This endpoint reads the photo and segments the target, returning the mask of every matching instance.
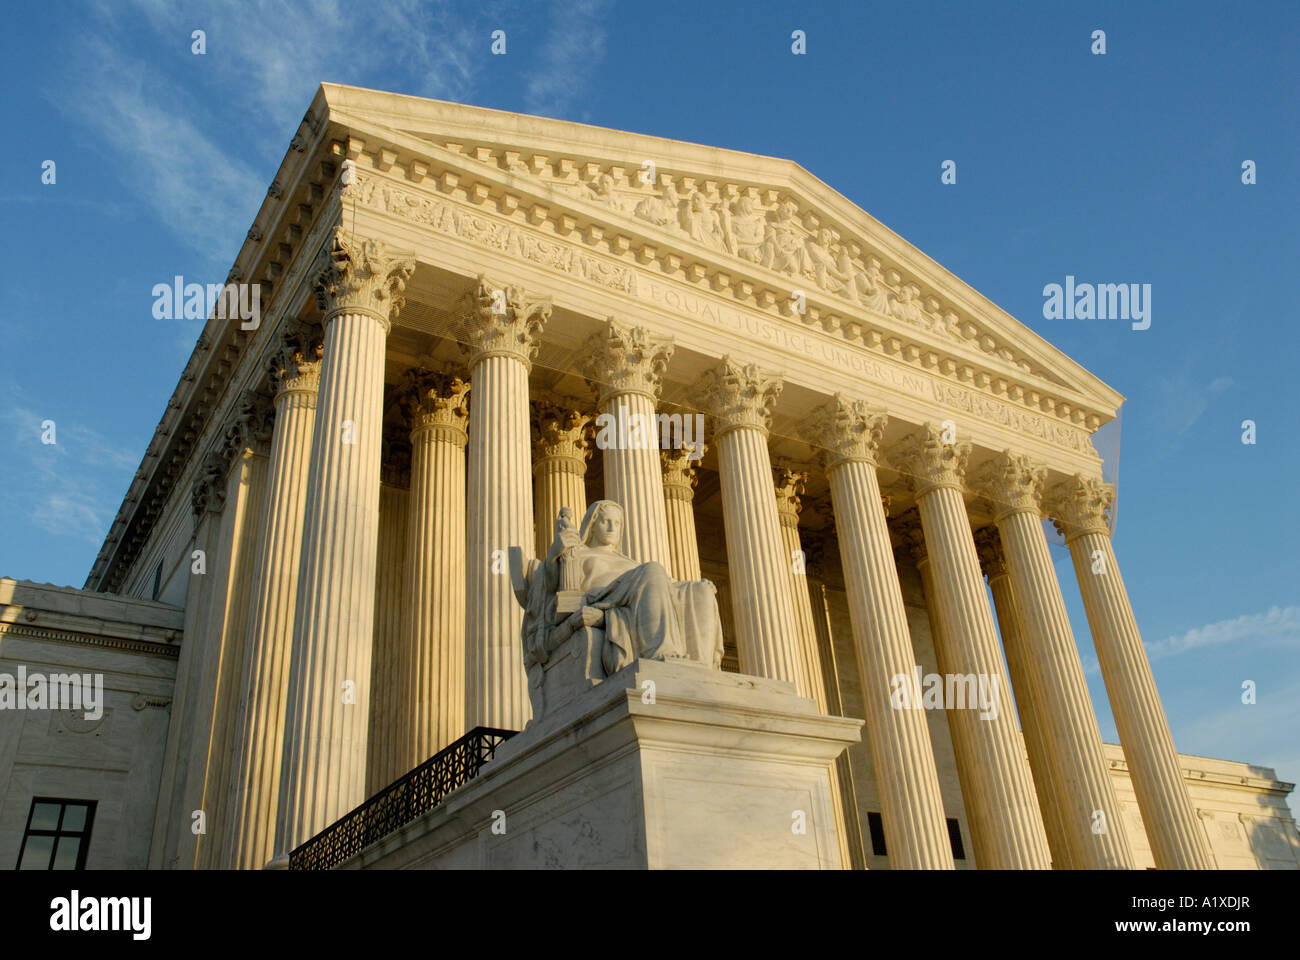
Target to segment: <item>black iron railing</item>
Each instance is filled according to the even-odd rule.
[[[342,864],[370,845],[437,806],[448,793],[474,778],[485,763],[493,758],[498,747],[517,732],[500,729],[478,726],[292,851],[289,864],[290,870],[327,870]]]

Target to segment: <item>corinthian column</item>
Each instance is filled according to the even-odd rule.
[[[693,506],[694,490],[698,482],[696,467],[707,448],[703,443],[697,443],[690,449],[681,448],[661,451],[663,470],[663,482],[671,558],[671,577],[679,581],[694,581],[702,578]]]
[[[714,420],[714,440],[718,453],[731,593],[742,673],[789,681],[801,692],[808,689],[802,666],[799,639],[790,580],[790,568],[780,528],[767,443],[772,408],[783,387],[782,379],[751,364],[742,366],[725,356],[717,367],[706,372],[698,390],[701,407]]]
[[[801,500],[808,477],[808,472],[780,466],[773,469],[777,508],[783,542],[788,563],[797,630],[803,687],[798,691],[801,696],[814,700],[821,715],[829,713],[806,569],[806,562],[798,530]],[[837,765],[842,761],[847,762],[847,756],[842,754],[832,766],[830,784],[842,867],[847,870],[852,862]]]
[[[401,293],[416,267],[413,255],[389,251],[381,242],[351,237],[339,226],[316,274],[316,293],[326,329],[315,430],[304,513],[304,538],[296,609],[276,847],[277,860],[364,800],[378,521],[385,350],[391,320],[402,304]]]
[[[898,868],[954,868],[954,863],[946,826],[937,772],[925,717],[921,711],[892,708],[891,682],[896,676],[911,677],[915,659],[876,474],[878,450],[887,417],[881,412],[837,394],[830,403],[816,411],[804,430],[810,441],[824,448],[854,636],[862,677],[862,693],[882,809],[882,818],[891,865]]]
[[[1011,709],[1010,689],[1001,671],[1002,661],[962,493],[969,444],[944,443],[939,429],[929,424],[897,446],[891,460],[913,487],[924,533],[934,594],[928,599],[939,607],[940,628],[933,639],[941,673],[975,678],[977,689],[991,691],[991,706],[968,702],[963,710],[947,703],[946,714],[955,749],[959,777],[969,821],[977,866],[986,869],[1048,869],[1050,858],[1029,771]]]
[[[1112,710],[1156,866],[1165,869],[1209,869],[1213,868],[1178,765],[1177,755],[1129,599],[1113,551],[1107,517],[1114,497],[1114,486],[1078,474],[1050,491],[1048,508],[1069,547]]]
[[[531,472],[528,377],[540,334],[551,313],[550,299],[529,299],[521,288],[505,286],[481,277],[467,298],[459,332],[462,348],[469,356],[473,396],[469,427],[467,502],[467,649],[466,730],[479,725],[521,731],[530,715],[520,636],[523,615],[510,584],[507,558],[510,547],[526,549],[535,542]]]
[[[996,528],[987,527],[976,534],[976,549],[992,595],[1001,638],[1044,827],[1055,869],[1069,869],[1071,864],[1069,845],[1065,834],[1053,779],[1050,747],[1044,733],[1041,695],[1034,689],[1027,642],[1019,617],[1013,587]]]
[[[1044,732],[1052,758],[1052,777],[1073,867],[1086,869],[1133,868],[1133,857],[1104,755],[1097,723],[1041,523],[1040,500],[1045,471],[1034,466],[1026,457],[1007,452],[987,464],[976,486],[991,503],[1013,585],[1020,621],[1027,643],[1027,659],[1032,677],[1031,690],[1041,697]]]
[[[413,374],[408,403],[411,422],[411,465],[404,590],[395,716],[398,730],[399,770],[412,770],[458,736],[464,719],[465,555],[465,452],[469,383],[457,376],[420,371]]]
[[[575,525],[579,524],[587,508],[585,474],[592,452],[587,436],[592,417],[574,406],[543,400],[532,404],[532,439],[536,538],[535,547],[537,557],[544,557],[554,538],[556,518],[561,507],[573,509]]]
[[[264,866],[273,856],[275,821],[285,727],[285,705],[290,671],[294,610],[301,556],[302,528],[320,372],[321,341],[292,333],[272,360],[270,370],[275,412],[271,444],[267,508],[258,560],[259,581],[254,587],[254,608],[242,692],[243,704],[233,760],[233,810],[223,866],[236,869],[255,869]]]
[[[591,337],[585,348],[584,375],[597,393],[600,415],[597,419],[596,443],[602,450],[606,497],[623,505],[626,521],[623,538],[627,554],[639,562],[658,561],[667,571],[671,561],[655,411],[661,383],[673,351],[673,339],[651,336],[645,328],[629,326],[610,317],[605,330]]]
[[[806,573],[806,565],[798,530],[801,501],[808,477],[807,472],[781,466],[773,469],[776,502],[786,567],[789,572],[797,631],[799,656],[804,684],[798,691],[800,695],[815,700],[821,713],[826,713],[827,706]]]

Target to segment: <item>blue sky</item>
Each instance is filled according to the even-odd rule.
[[[10,11],[0,40],[11,144],[0,158],[0,233],[11,272],[0,327],[0,575],[81,586],[202,324],[152,319],[152,286],[176,275],[222,281],[318,82],[333,81],[556,117],[795,159],[1124,394],[1119,521],[1114,542],[1179,750],[1275,766],[1283,780],[1300,780],[1300,504],[1297,500],[1297,312],[1289,293],[1300,260],[1299,9],[1294,3],[934,4],[464,3],[115,3],[41,3]],[[1043,286],[1065,279],[1152,284],[1152,327],[1135,332],[1125,320],[1043,320]],[[1104,737],[1116,737],[1066,550],[1053,547]],[[494,29],[507,31],[507,55],[488,54]],[[58,444],[40,444],[41,420],[55,420]],[[1107,54],[1092,56],[1090,33],[1106,30]],[[957,162],[957,184],[940,184],[942,161]],[[207,54],[191,54],[192,30],[206,30]],[[807,54],[790,53],[792,30],[806,31]],[[1257,683],[1257,704],[1240,703],[1242,681]],[[1242,161],[1257,163],[1257,184],[1241,184]],[[1257,422],[1257,444],[1241,443],[1244,419]],[[56,161],[57,183],[40,183],[44,160]]]

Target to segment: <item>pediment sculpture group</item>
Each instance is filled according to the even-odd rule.
[[[873,311],[922,328],[960,338],[956,314],[927,310],[921,301],[919,288],[896,277],[886,279],[880,260],[873,256],[855,258],[834,230],[823,226],[810,233],[799,223],[797,205],[788,198],[777,203],[773,210],[763,209],[751,196],[743,195],[734,200],[714,200],[695,187],[682,194],[669,182],[655,195],[639,199],[634,206],[616,192],[614,178],[606,172],[584,184],[590,198],[620,211],[630,206],[632,215],[656,226],[678,230],[700,244],[789,276],[800,278]]]

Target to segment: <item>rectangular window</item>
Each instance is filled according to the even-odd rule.
[[[38,797],[33,799],[20,849],[17,869],[24,870],[84,869],[96,805],[96,801],[60,799]]]
[[[955,860],[965,860],[964,847],[962,841],[959,822],[956,818],[946,818],[947,826],[952,850],[952,854]]]
[[[887,856],[881,813],[877,812],[868,812],[868,822],[873,856]]]

